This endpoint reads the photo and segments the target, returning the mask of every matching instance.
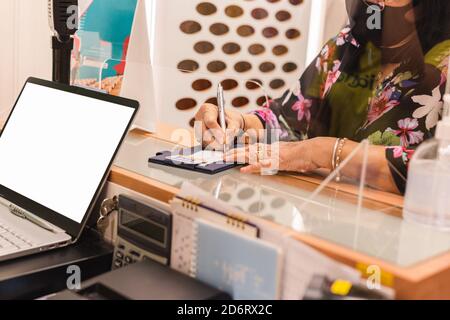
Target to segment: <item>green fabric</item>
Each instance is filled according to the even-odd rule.
[[[359,72],[352,75],[342,73],[338,80],[333,86],[327,98],[327,103],[332,109],[332,117],[330,125],[330,136],[337,137],[344,137],[353,138],[358,130],[363,125],[367,118],[367,112],[369,101],[373,97],[376,85],[377,77],[380,70],[379,67],[381,59],[380,52],[373,45],[368,44],[359,64]]]

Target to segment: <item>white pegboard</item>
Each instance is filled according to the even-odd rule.
[[[312,0],[281,0],[277,1],[253,0],[155,0],[155,55],[154,64],[157,102],[160,121],[186,128],[200,106],[207,100],[216,96],[217,82],[227,79],[233,79],[239,82],[238,87],[225,92],[228,107],[231,107],[231,102],[238,97],[246,97],[250,102],[244,107],[238,109],[244,113],[257,108],[257,99],[265,95],[262,90],[248,90],[245,85],[246,79],[261,79],[270,97],[278,97],[295,83],[305,66],[307,52],[311,7]],[[192,60],[198,62],[199,69],[190,74],[180,72],[177,67],[182,60]],[[195,21],[203,27],[199,32],[188,34],[181,32],[180,25],[185,21]],[[195,51],[194,46],[199,41],[207,41],[213,44],[215,48],[212,52],[201,54]],[[207,68],[208,63],[217,60],[226,63],[227,69],[218,73],[210,73]],[[218,37],[210,32],[210,26],[215,23],[227,24],[229,32]],[[209,15],[201,15],[196,8],[201,3],[210,3],[216,7],[216,13]],[[195,100],[196,106],[183,111],[176,108],[177,100],[188,98]],[[199,79],[206,79],[213,85],[208,89],[196,92],[192,87],[192,83]],[[241,37],[236,30],[240,25],[251,25],[255,31],[251,37]],[[252,64],[252,70],[244,73],[235,72],[234,65],[242,60]],[[237,43],[241,48],[239,52],[231,55],[223,52],[222,47],[229,42]],[[244,12],[241,16],[233,18],[226,15],[226,8],[232,5],[240,7]],[[248,48],[253,44],[262,44],[266,49],[264,53],[256,56],[249,53]],[[254,18],[251,11],[259,7],[267,11],[268,16],[260,21]],[[266,26],[278,29],[278,35],[272,38],[263,37],[263,30]],[[272,48],[278,45],[284,45],[289,49],[285,55],[277,56],[272,53]],[[267,73],[260,72],[259,67],[263,62],[271,62],[275,64],[275,69]],[[289,20],[281,22],[276,17],[280,9],[289,12],[291,16]],[[294,39],[288,39],[285,34],[288,29],[300,30],[301,36]],[[284,81],[284,86],[277,89],[270,88],[269,83],[276,78]],[[297,67],[295,71],[285,73],[282,68],[285,63],[295,63]],[[290,2],[299,3],[295,5]]]

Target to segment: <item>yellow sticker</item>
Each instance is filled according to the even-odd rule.
[[[347,281],[341,280],[337,280],[332,284],[331,288],[331,292],[335,295],[343,296],[347,296],[349,293],[352,287],[352,283]]]
[[[369,265],[361,263],[357,263],[356,265],[356,269],[361,272],[363,277],[369,279],[373,281],[379,281],[384,286],[393,288],[394,286],[394,275],[391,274],[383,270],[379,267],[375,265]]]

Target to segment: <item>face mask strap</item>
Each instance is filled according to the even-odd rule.
[[[378,8],[376,7],[380,8],[376,10],[379,12],[383,12],[386,7],[386,3],[387,2],[383,1],[376,3],[371,3],[366,0],[363,0],[364,3],[369,7]]]

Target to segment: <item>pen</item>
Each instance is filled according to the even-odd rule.
[[[8,208],[11,214],[12,214],[23,219],[27,220],[36,225],[46,230],[54,233],[58,233],[58,230],[54,228],[45,222],[36,217],[32,214],[22,209],[7,201],[0,197],[0,205],[2,205]]]
[[[220,125],[224,133],[225,135],[226,133],[226,126],[225,107],[225,103],[223,87],[222,87],[221,83],[219,83],[217,93],[218,108],[219,114],[219,119]],[[225,138],[223,144],[223,149],[224,153],[227,151]]]

